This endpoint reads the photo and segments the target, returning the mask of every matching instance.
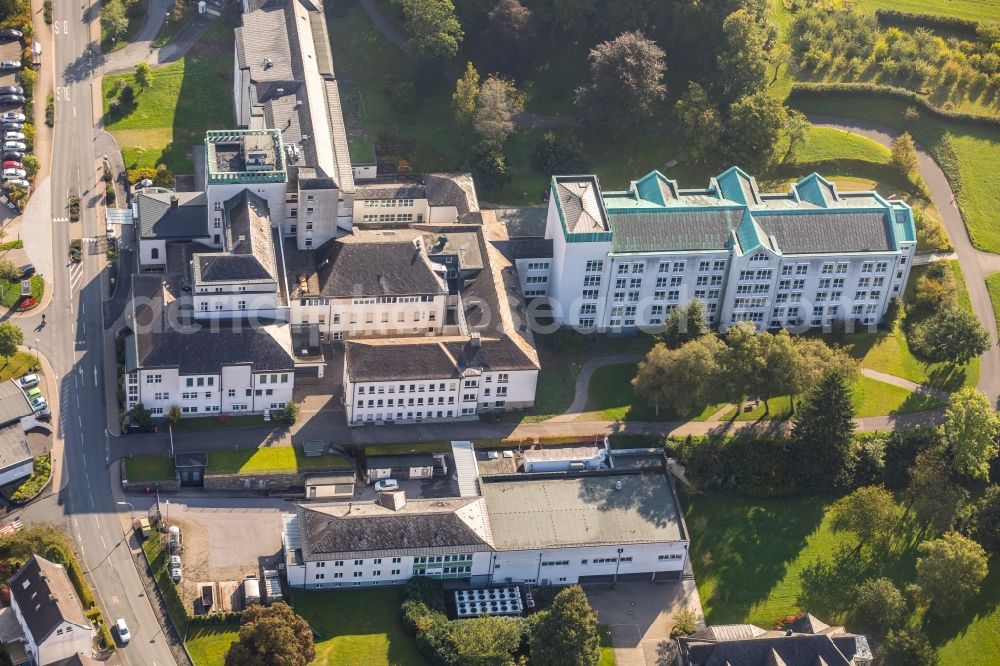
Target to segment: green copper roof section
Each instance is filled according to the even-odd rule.
[[[722,197],[745,205],[751,205],[759,203],[759,197],[754,179],[738,167],[733,166],[715,178]]]
[[[838,197],[835,186],[817,173],[814,172],[795,183],[794,188],[800,200],[825,208],[829,207],[830,203],[838,200]]]
[[[904,202],[896,200],[890,202],[891,228],[898,249],[900,243],[912,242],[916,242],[916,236],[915,223],[912,212],[912,208]]]
[[[282,183],[287,182],[285,155],[281,133],[275,129],[252,130],[210,130],[206,132],[204,143],[206,166],[206,181],[210,184],[239,184]],[[270,144],[269,148],[274,154],[274,169],[250,169],[244,164],[242,169],[234,165],[235,160],[224,158],[221,154],[223,146],[229,154],[242,151],[256,139],[265,138],[265,142]]]
[[[669,200],[677,199],[677,190],[676,183],[671,181],[658,171],[654,170],[639,180],[634,182],[633,188],[639,198],[662,206],[666,205]]]
[[[747,254],[757,248],[764,244],[764,233],[755,222],[748,209],[744,211],[740,224],[736,232],[738,243],[743,254]]]

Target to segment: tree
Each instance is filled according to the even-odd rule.
[[[654,346],[644,361],[640,362],[636,376],[632,382],[635,391],[658,412],[660,408],[669,409],[681,417],[687,417],[720,398],[723,371],[720,362],[726,352],[725,344],[714,335],[705,335],[675,350],[671,350],[661,343]]]
[[[469,664],[514,666],[513,655],[521,645],[522,632],[519,618],[485,616],[473,619],[450,623],[451,641],[456,650],[458,659],[456,663]]]
[[[801,112],[790,108],[787,112],[787,118],[785,126],[785,132],[789,139],[788,149],[786,154],[786,158],[792,154],[796,148],[806,143],[811,125],[806,116]]]
[[[22,272],[18,265],[9,260],[5,259],[0,261],[0,279],[6,280],[11,282],[21,279]]]
[[[721,132],[721,121],[719,113],[702,86],[694,82],[689,82],[688,88],[675,105],[679,133],[683,139],[682,150],[686,159],[693,162],[701,162],[709,160],[718,148]]]
[[[740,403],[748,397],[759,397],[761,382],[765,360],[765,346],[764,337],[758,334],[755,326],[749,322],[741,322],[729,328],[726,334],[726,351],[722,360],[723,372],[730,395],[733,400]]]
[[[17,353],[19,345],[23,345],[24,341],[24,335],[22,330],[17,326],[9,322],[2,322],[0,325],[0,356],[8,359]]]
[[[931,599],[932,611],[941,616],[959,613],[967,600],[979,593],[981,581],[988,575],[987,555],[981,545],[956,532],[949,532],[937,539],[921,543],[918,548],[920,555],[916,564],[916,581],[922,592]]]
[[[997,436],[1000,431],[1000,419],[989,400],[983,393],[968,386],[952,394],[942,427],[942,431],[952,459],[952,465],[957,473],[979,479],[987,479],[989,472],[989,464],[998,454]]]
[[[586,170],[582,146],[578,138],[573,134],[568,132],[559,134],[553,131],[546,131],[537,145],[535,156],[535,164],[541,173],[547,176],[561,174],[565,175],[582,173]]]
[[[804,456],[802,474],[815,486],[828,488],[849,481],[855,424],[851,385],[844,373],[835,369],[829,370],[809,393],[800,407],[794,422],[792,434],[793,438],[800,443]]]
[[[879,551],[887,545],[896,521],[896,506],[892,494],[881,486],[867,486],[858,489],[834,503],[831,509],[831,526],[834,531],[846,531],[854,533],[859,541],[859,548],[866,545]]]
[[[672,617],[673,625],[670,631],[671,638],[676,638],[682,636],[688,636],[696,632],[698,628],[698,617],[694,610],[687,608],[683,608],[673,613]]]
[[[479,85],[480,77],[472,62],[468,61],[465,73],[462,78],[456,81],[456,87],[452,97],[456,121],[463,126],[471,126],[475,118],[477,102],[480,89]]]
[[[973,516],[973,536],[988,552],[995,553],[1000,552],[1000,485],[990,485],[986,490],[982,498],[976,503]]]
[[[172,405],[169,409],[167,413],[167,421],[172,424],[175,424],[182,419],[182,413],[180,407],[176,405]]]
[[[281,422],[287,425],[294,425],[298,418],[299,414],[299,406],[297,403],[289,401],[282,411],[280,416]]]
[[[252,605],[245,610],[240,620],[239,639],[232,643],[225,657],[225,666],[269,666],[277,664],[284,666],[304,666],[313,660],[316,653],[311,629],[308,623],[294,612],[287,604],[279,602],[267,607]]]
[[[510,178],[506,155],[500,142],[488,140],[483,140],[474,146],[470,152],[470,169],[481,187],[489,191],[495,191],[502,187]]]
[[[679,348],[689,341],[696,339],[709,332],[702,304],[699,299],[693,299],[689,303],[675,307],[668,317],[663,329],[657,337],[659,341],[664,343],[670,350]]]
[[[451,0],[393,0],[402,10],[409,35],[409,43],[416,55],[434,60],[448,60],[456,55],[464,35],[462,28],[455,14],[455,9]]]
[[[596,666],[600,658],[597,618],[580,586],[574,585],[564,589],[556,595],[550,608],[540,613],[531,628],[529,640],[531,666],[562,666],[569,663],[578,666]]]
[[[913,510],[918,522],[926,528],[930,528],[936,533],[941,533],[951,530],[959,513],[968,496],[968,492],[952,479],[952,469],[944,458],[941,451],[936,449],[928,449],[918,453],[915,462],[909,469],[910,482],[905,493],[905,503]]]
[[[876,629],[881,633],[899,625],[904,620],[907,610],[907,603],[901,591],[888,578],[869,578],[854,589],[854,595],[855,614],[865,627]]]
[[[897,631],[890,631],[880,648],[881,662],[882,666],[937,666],[939,662],[937,652],[923,633],[902,629]]]
[[[102,25],[107,33],[112,36],[116,37],[125,33],[128,27],[128,17],[124,6],[122,0],[109,0],[102,4],[100,11]]]
[[[731,162],[751,171],[761,169],[773,163],[775,158],[776,145],[787,122],[787,110],[781,102],[763,92],[738,99],[729,107],[729,120],[723,133],[723,147],[728,158]]]
[[[535,35],[535,27],[532,10],[527,8],[518,0],[500,0],[488,14],[489,24],[489,38],[486,42],[492,53],[492,59],[497,68],[513,76],[519,76],[530,58]]]
[[[525,95],[517,89],[513,82],[492,74],[483,83],[478,94],[473,125],[476,131],[485,139],[496,142],[503,142],[515,129],[515,115],[524,109]]]
[[[722,44],[717,60],[716,83],[719,99],[726,103],[731,103],[746,96],[763,93],[766,87],[766,72],[770,57],[768,48],[769,36],[766,30],[760,25],[751,12],[744,8],[733,12],[726,17],[722,25]]]
[[[24,166],[24,168],[29,178],[35,176],[40,168],[40,164],[38,158],[33,154],[26,154],[21,160]]]
[[[927,319],[914,326],[911,336],[914,340],[915,349],[923,359],[930,363],[939,362],[960,366],[990,349],[988,335],[974,314],[958,306],[944,307]]]
[[[137,85],[144,90],[153,84],[153,73],[148,63],[144,61],[136,64],[134,78]]]
[[[893,140],[891,146],[891,163],[904,177],[908,177],[917,167],[918,163],[918,158],[915,143],[912,137],[908,132],[904,132]]]
[[[600,43],[591,50],[589,55],[591,82],[577,89],[574,94],[574,103],[583,114],[593,122],[612,125],[616,127],[633,126],[653,117],[666,94],[666,86],[663,81],[666,69],[665,52],[653,41],[638,30],[621,34],[613,40]]]

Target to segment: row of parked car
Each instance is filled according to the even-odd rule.
[[[3,133],[3,169],[0,173],[5,184],[28,186],[27,173],[22,163],[27,147],[23,130],[26,117],[19,109],[26,101],[23,88],[18,85],[0,86],[0,106],[17,107],[19,110],[9,110],[0,115],[0,129]],[[6,42],[23,39],[23,32],[12,28],[0,30],[0,41]],[[14,60],[0,61],[0,72],[20,71],[23,67],[22,61]]]
[[[48,420],[52,416],[46,399],[38,387],[40,379],[37,374],[27,374],[16,380],[17,385],[21,388],[29,402],[37,417],[43,420]]]

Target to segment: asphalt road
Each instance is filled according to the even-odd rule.
[[[104,406],[102,285],[98,254],[91,255],[84,240],[83,263],[72,275],[66,255],[70,238],[103,236],[103,220],[98,220],[95,190],[99,176],[95,151],[94,85],[100,93],[100,78],[94,76],[102,60],[96,40],[99,5],[89,0],[55,0],[53,11],[54,49],[43,66],[54,67],[56,119],[50,179],[52,208],[53,300],[46,310],[47,326],[39,327],[41,314],[18,319],[28,344],[35,343],[48,358],[57,376],[61,413],[57,428],[65,443],[62,462],[64,487],[51,497],[28,507],[21,513],[26,522],[47,520],[61,524],[72,536],[108,621],[124,616],[132,633],[132,643],[118,652],[121,663],[163,666],[176,663],[151,607],[121,529],[110,488],[107,463],[109,447]],[[70,193],[80,195],[82,222],[69,223],[65,206]]]

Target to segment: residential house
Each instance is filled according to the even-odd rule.
[[[11,595],[11,606],[23,633],[25,651],[35,665],[41,666],[75,658],[78,653],[91,654],[95,632],[76,593],[64,567],[34,554],[8,581]]]

